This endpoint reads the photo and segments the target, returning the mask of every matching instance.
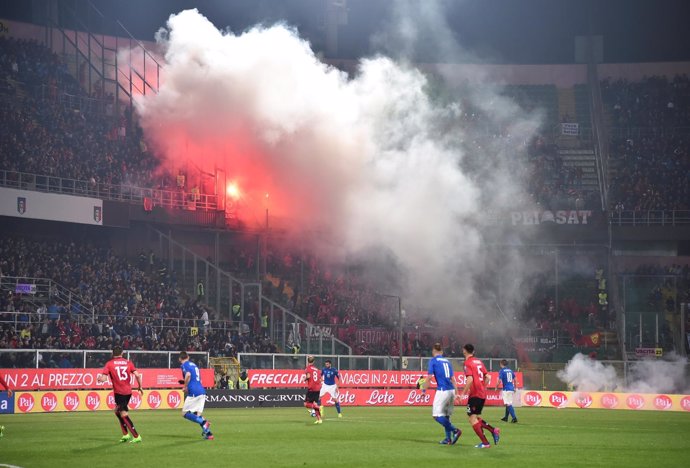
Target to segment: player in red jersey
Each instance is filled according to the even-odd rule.
[[[322,420],[320,410],[318,403],[322,383],[321,380],[321,371],[314,366],[315,357],[309,355],[307,359],[308,364],[305,370],[304,382],[307,382],[307,391],[304,406],[308,409],[314,409],[316,419],[315,424],[321,424]]]
[[[120,424],[123,435],[119,442],[139,443],[143,440],[136,430],[133,423],[128,415],[128,404],[132,395],[131,380],[131,376],[134,375],[137,381],[138,385],[137,391],[143,395],[141,374],[137,371],[132,362],[122,357],[123,349],[119,346],[113,347],[113,358],[107,362],[102,372],[97,378],[99,383],[105,382],[109,377],[113,385],[115,404],[115,414]]]
[[[469,395],[468,401],[467,412],[471,426],[482,442],[475,447],[478,448],[489,448],[490,445],[483,432],[484,428],[492,434],[495,444],[498,444],[500,436],[500,429],[495,428],[484,421],[480,416],[487,396],[486,389],[486,385],[490,384],[490,376],[481,360],[474,356],[474,346],[471,344],[466,344],[463,348],[463,354],[465,358],[464,370],[466,378],[466,383],[461,396]]]

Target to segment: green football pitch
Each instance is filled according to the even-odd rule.
[[[222,409],[206,410],[216,439],[209,442],[201,439],[199,426],[183,419],[178,411],[133,411],[131,415],[143,438],[142,444],[119,444],[120,432],[115,416],[111,412],[0,415],[0,425],[5,425],[5,435],[0,441],[0,464],[24,467],[190,467],[337,466],[352,467],[367,466],[418,467],[437,466],[540,467],[674,467],[687,466],[690,453],[690,413],[680,413],[524,408],[518,408],[519,424],[502,424],[502,408],[485,408],[485,418],[491,423],[500,423],[502,435],[499,445],[483,450],[472,447],[479,441],[459,407],[453,420],[464,432],[456,446],[438,445],[443,436],[442,428],[430,417],[430,408],[343,408],[343,419],[335,419],[335,410],[330,407],[323,425],[314,425],[306,410],[296,408]]]

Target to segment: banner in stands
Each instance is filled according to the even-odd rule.
[[[78,223],[103,226],[103,201],[99,199],[22,190],[0,187],[0,215],[15,217]]]
[[[514,211],[510,213],[512,226],[525,225],[537,225],[550,223],[560,225],[585,225],[592,224],[593,212],[590,210],[560,210],[554,211],[546,210],[544,211],[535,210],[531,211]]]
[[[115,406],[114,392],[106,390],[97,390],[87,391],[60,391],[16,392],[14,413],[36,413],[90,411],[112,410]],[[172,409],[181,408],[184,397],[181,390],[145,390],[143,396],[137,392],[133,392],[129,405],[130,409],[140,410],[145,409]]]
[[[562,135],[574,136],[578,136],[579,134],[579,123],[562,123],[561,125],[561,129]]]
[[[109,378],[105,383],[97,383],[97,375],[101,373],[103,369],[7,369],[3,371],[3,376],[10,387],[15,390],[71,390],[112,388]],[[180,388],[181,371],[177,369],[138,369],[142,376],[143,388]],[[202,384],[206,387],[214,387],[214,369],[200,369],[201,373]],[[137,384],[132,378],[132,385]]]
[[[427,372],[415,371],[390,371],[346,370],[340,372],[339,387],[344,388],[388,387],[393,388],[411,388],[416,387],[419,378],[425,376]],[[280,370],[266,369],[248,370],[251,388],[305,388],[303,381],[304,370],[290,369]],[[454,376],[458,387],[465,387],[465,373],[456,373]],[[498,383],[497,372],[488,372],[491,376],[492,388]],[[521,388],[523,380],[521,372],[516,372],[516,384]],[[435,386],[435,382],[432,381],[431,386]]]
[[[578,408],[632,410],[690,411],[690,395],[664,394],[621,393],[603,392],[559,392],[537,391],[522,392],[521,401],[524,406],[563,408]]]

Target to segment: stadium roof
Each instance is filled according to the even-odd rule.
[[[574,37],[586,34],[590,27],[587,11],[588,5],[592,10],[592,32],[604,36],[604,57],[606,62],[690,61],[690,28],[686,27],[690,14],[690,0],[439,0],[451,37],[482,59],[490,62],[517,63],[572,63],[574,58]],[[138,38],[150,40],[170,14],[184,9],[196,7],[219,27],[228,27],[236,33],[258,23],[270,23],[282,20],[294,25],[309,39],[317,50],[325,50],[324,5],[329,1],[347,5],[347,23],[339,26],[337,52],[326,53],[331,58],[356,58],[377,51],[377,41],[371,39],[378,37],[390,27],[393,20],[392,10],[402,4],[430,5],[430,0],[235,0],[91,0],[109,18],[118,19]],[[445,56],[434,40],[425,40],[436,33],[433,27],[421,33],[414,45],[413,60],[426,62],[453,61],[458,59]],[[43,3],[12,0],[0,5],[0,17],[39,22],[42,15],[31,7]],[[58,2],[83,9],[87,0],[58,0]],[[419,16],[413,16],[414,21],[419,23]]]

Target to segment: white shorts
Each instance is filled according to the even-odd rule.
[[[437,390],[435,394],[433,402],[432,415],[434,417],[450,416],[453,414],[454,404],[454,390]]]
[[[204,409],[206,399],[206,395],[199,395],[197,396],[187,396],[185,399],[182,410],[183,413],[189,412],[202,414]]]
[[[515,392],[513,391],[509,391],[503,390],[501,394],[503,399],[504,405],[508,405],[512,406],[513,404],[514,396]]]
[[[320,397],[326,394],[330,394],[333,399],[337,399],[338,397],[338,392],[337,385],[330,385],[322,384],[322,386],[320,390]]]

